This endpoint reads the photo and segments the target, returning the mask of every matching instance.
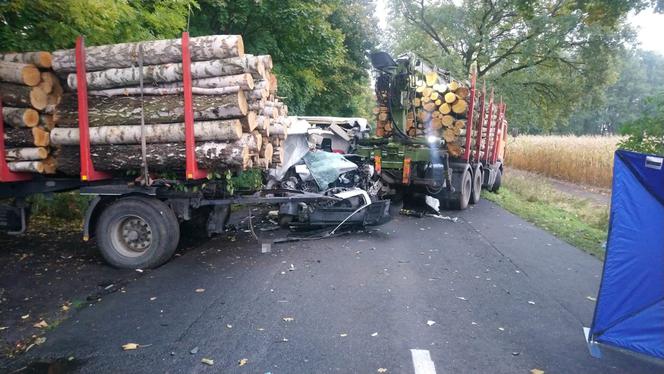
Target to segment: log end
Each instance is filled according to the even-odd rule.
[[[32,133],[34,141],[34,145],[40,147],[45,147],[49,145],[50,143],[50,139],[49,132],[46,131],[38,127],[34,127],[33,129],[32,127]]]
[[[42,68],[51,68],[52,66],[52,56],[50,52],[43,51],[39,51],[37,55],[37,65]]]
[[[22,68],[21,73],[21,77],[24,83],[29,86],[35,86],[39,84],[41,80],[41,74],[38,68],[34,66],[30,65]]]
[[[47,107],[48,101],[48,97],[46,93],[42,89],[38,87],[33,87],[30,93],[30,102],[33,108],[38,110],[42,110]]]
[[[38,125],[40,117],[38,112],[32,108],[28,108],[23,112],[22,119],[26,127],[34,127]]]

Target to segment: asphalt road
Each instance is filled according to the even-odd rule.
[[[413,357],[428,356],[432,362],[418,362],[441,373],[527,373],[536,368],[548,373],[661,373],[664,367],[622,352],[606,352],[602,360],[589,357],[581,328],[590,324],[596,297],[602,262],[564,243],[486,201],[460,214],[457,222],[432,218],[399,217],[376,230],[328,239],[275,245],[271,254],[260,254],[260,246],[247,235],[233,242],[219,237],[189,251],[128,285],[124,291],[105,296],[100,302],[79,311],[47,335],[47,341],[12,364],[13,369],[35,362],[73,358],[70,363],[57,366],[84,373],[414,373]],[[142,345],[135,351],[122,351],[121,345],[131,342]],[[215,360],[212,366],[200,362],[204,358]]]

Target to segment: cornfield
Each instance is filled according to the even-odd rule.
[[[605,188],[611,188],[613,160],[613,154],[621,138],[617,136],[520,136],[509,139],[506,154],[506,164],[510,167],[542,174],[553,178],[560,179],[575,183]]]

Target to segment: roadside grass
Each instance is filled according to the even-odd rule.
[[[550,232],[557,237],[603,260],[605,251],[604,247],[607,235],[609,215],[609,207],[592,201],[574,196],[557,190],[552,187],[544,180],[533,181],[522,176],[512,176],[506,174],[499,193],[483,193],[485,198],[498,204],[505,209]]]

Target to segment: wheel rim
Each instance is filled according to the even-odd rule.
[[[477,170],[475,174],[474,181],[473,191],[475,200],[479,200],[480,192],[481,194],[482,175],[480,170]]]
[[[138,216],[132,215],[126,215],[118,219],[113,223],[110,231],[112,243],[117,252],[127,257],[137,257],[142,255],[150,248],[153,239],[151,226],[145,220]]]
[[[470,175],[470,171],[466,171],[466,178],[464,178],[464,181],[462,189],[462,194],[463,202],[465,202],[469,201],[472,189],[472,179]]]

